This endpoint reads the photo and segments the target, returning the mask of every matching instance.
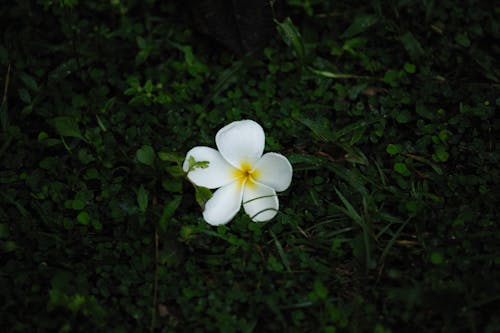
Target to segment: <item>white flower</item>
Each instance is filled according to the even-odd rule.
[[[242,120],[233,122],[219,130],[215,139],[218,150],[208,147],[200,146],[192,148],[187,154],[183,167],[184,171],[188,172],[187,176],[195,185],[214,189],[218,188],[206,203],[203,215],[206,222],[212,225],[219,225],[228,223],[238,212],[242,203],[246,213],[256,222],[267,221],[273,218],[277,213],[279,204],[276,192],[284,191],[289,187],[292,177],[292,167],[287,158],[280,154],[274,153],[267,153],[263,155],[265,140],[264,131],[259,124],[251,120]],[[197,162],[209,161],[208,166],[191,168],[193,160]]]

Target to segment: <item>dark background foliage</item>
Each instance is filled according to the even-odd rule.
[[[296,1],[281,2],[255,22],[255,36],[245,39],[244,25],[238,25],[239,36],[223,37],[206,20],[206,2],[113,0],[107,1],[52,0],[23,0],[0,5],[0,254],[0,325],[7,332],[184,332],[336,332],[496,332],[500,330],[500,231],[498,227],[500,96],[500,7],[488,1]],[[294,165],[294,182],[280,198],[281,210],[276,219],[258,225],[241,213],[227,226],[211,227],[202,220],[200,205],[204,192],[187,182],[179,166],[187,150],[197,145],[214,146],[214,133],[228,122],[248,118],[258,121],[266,130],[266,150],[284,153]],[[235,47],[223,38],[241,38]],[[235,0],[227,17],[237,9]]]

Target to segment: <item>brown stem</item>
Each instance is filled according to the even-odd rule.
[[[159,255],[158,244],[158,230],[157,221],[155,221],[154,226],[154,241],[155,251],[154,266],[155,264],[154,271],[154,276],[153,293],[152,312],[151,327],[150,332],[154,332],[155,328],[156,316],[157,309],[158,277],[158,259]]]

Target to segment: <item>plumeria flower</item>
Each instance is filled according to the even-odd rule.
[[[212,189],[217,189],[206,203],[203,214],[205,221],[212,225],[220,225],[228,223],[239,211],[242,204],[245,211],[255,222],[267,221],[271,219],[278,213],[279,203],[276,192],[284,191],[289,187],[292,177],[292,167],[287,158],[280,154],[271,152],[263,155],[265,140],[264,131],[259,124],[251,120],[242,120],[233,122],[219,130],[215,139],[218,150],[209,147],[201,146],[194,147],[187,153],[183,168],[191,182],[196,185]]]

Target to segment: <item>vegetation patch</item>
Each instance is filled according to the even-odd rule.
[[[24,0],[0,7],[0,299],[0,324],[6,332],[372,332],[500,332],[500,268],[499,189],[500,27],[500,6],[484,1],[320,1],[274,1],[276,7],[261,8],[253,32],[266,34],[250,40],[241,24],[237,41],[216,35],[217,29],[203,27],[203,0],[194,5],[178,1],[136,0],[87,1],[71,0]],[[242,210],[227,224],[212,226],[203,220],[203,209],[212,192],[189,181],[183,166],[187,151],[196,146],[215,147],[214,134],[229,123],[246,119],[258,122],[265,132],[265,151],[283,154],[294,169],[290,187],[278,193],[279,212],[268,222],[255,222]],[[210,167],[203,161],[191,161],[194,168]]]

